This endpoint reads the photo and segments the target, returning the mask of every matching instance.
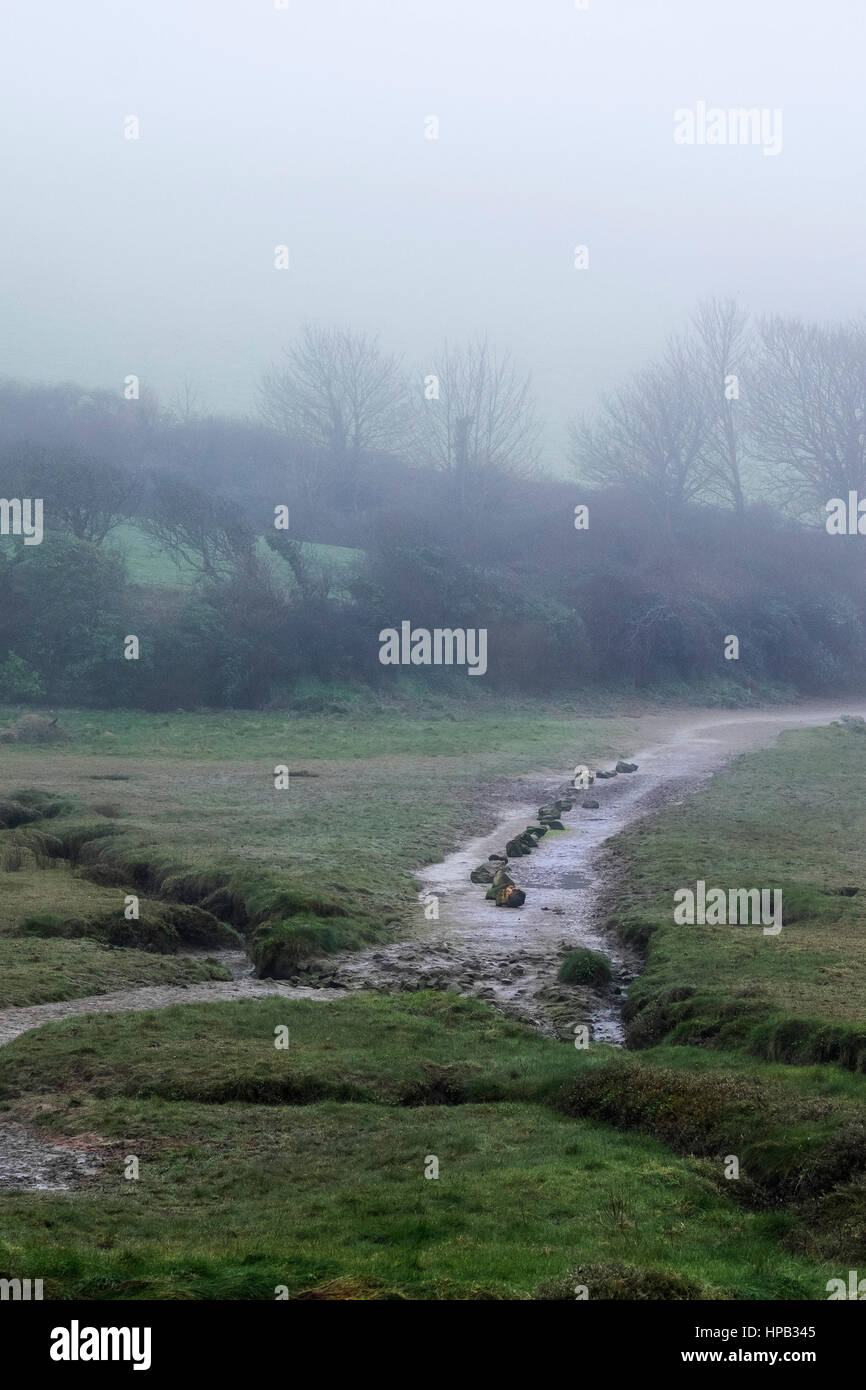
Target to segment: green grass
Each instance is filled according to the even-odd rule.
[[[124,888],[104,886],[74,871],[65,859],[44,860],[0,873],[0,1007],[32,1005],[147,985],[189,983],[201,980],[231,978],[224,966],[198,961],[153,956],[152,951],[235,945],[230,929],[221,928],[212,936],[193,935],[182,941],[163,927],[154,933],[151,920],[166,910],[152,908],[145,897],[140,898],[140,919],[138,923],[124,921]],[[0,864],[12,842],[39,843],[46,833],[31,826],[0,832]],[[59,845],[67,819],[58,817],[41,823],[51,832],[47,839]],[[168,914],[185,910],[168,908]],[[130,882],[129,891],[139,892]]]
[[[118,887],[197,904],[250,931],[267,921],[286,942],[286,957],[391,938],[399,927],[422,920],[412,870],[444,856],[466,837],[492,830],[519,777],[546,765],[558,777],[582,758],[607,758],[632,746],[634,723],[549,713],[531,721],[524,710],[494,703],[461,719],[435,710],[418,722],[409,711],[361,713],[350,719],[319,716],[144,715],[125,712],[64,714],[68,742],[47,748],[15,745],[5,750],[0,796],[30,786],[76,802],[78,808],[51,821],[51,831],[73,847],[87,872],[113,876]],[[319,775],[290,778],[287,790],[274,789],[274,768],[280,764]],[[221,889],[231,902],[217,911],[206,898]],[[291,919],[305,915],[324,918],[316,931]],[[543,790],[536,780],[527,783],[527,800],[535,800]]]
[[[601,1281],[611,1263],[634,1267],[633,1279],[687,1280],[695,1296],[820,1298],[835,1267],[780,1248],[779,1239],[797,1226],[790,1212],[748,1212],[715,1182],[705,1161],[675,1157],[655,1139],[567,1118],[546,1103],[586,1061],[575,1049],[527,1033],[474,1002],[421,993],[410,998],[353,998],[332,1006],[285,1000],[226,1006],[191,1006],[135,1016],[70,1021],[21,1038],[0,1054],[3,1103],[48,1134],[85,1137],[107,1160],[101,1177],[77,1195],[7,1195],[3,1200],[4,1227],[15,1239],[0,1241],[0,1274],[13,1278],[38,1268],[49,1298],[272,1298],[279,1284],[293,1294],[339,1282],[325,1297],[527,1298],[549,1283]],[[283,1024],[289,1029],[289,1048],[276,1050],[273,1029]],[[140,1180],[123,1179],[129,1154],[139,1157]],[[433,1157],[438,1160],[439,1178],[424,1178]]]
[[[369,691],[346,696],[357,702],[345,715],[242,711],[163,714],[118,710],[63,710],[58,717],[69,741],[46,748],[10,745],[3,748],[3,764],[14,770],[17,760],[66,754],[134,761],[157,759],[230,762],[255,759],[296,762],[305,769],[323,761],[358,761],[396,757],[427,758],[473,757],[498,759],[501,767],[508,761],[519,773],[548,763],[566,772],[573,749],[591,760],[630,749],[637,728],[633,720],[582,715],[566,707],[485,697],[380,703]],[[9,724],[27,712],[23,707],[0,707],[0,724]],[[119,785],[106,788],[113,796],[123,788]]]
[[[123,524],[114,528],[106,539],[105,549],[116,551],[123,557],[130,579],[135,583],[150,586],[177,588],[192,586],[196,579],[196,573],[193,568],[175,557],[136,525],[132,524]]]
[[[610,982],[612,971],[609,959],[602,953],[585,948],[580,948],[567,953],[559,968],[557,977],[561,982],[583,984],[598,987],[602,987]]]
[[[121,916],[123,911],[123,895],[115,888],[103,887],[81,876],[73,874],[67,864],[61,860],[41,867],[34,867],[0,874],[0,936],[7,936],[31,915],[54,912],[62,905],[64,914],[77,915],[118,909]],[[0,831],[0,850],[7,837]]]
[[[88,941],[42,940],[32,942],[2,938],[0,942],[0,1008],[27,1006],[152,985],[173,985],[211,979],[230,979],[229,972],[219,964],[161,956],[138,950],[116,949]]]
[[[117,932],[134,925],[124,921],[124,889],[100,884],[74,870],[66,859],[49,857],[38,851],[61,849],[68,817],[59,816],[11,830],[0,830],[0,863],[9,862],[9,849],[15,847],[24,858],[22,868],[0,870],[0,1007],[32,1005],[147,985],[188,983],[201,980],[231,978],[223,966],[185,959],[160,958],[144,950],[108,944],[106,927]],[[64,939],[44,928],[24,936],[25,923],[53,918],[60,927],[69,922],[102,924],[103,930],[86,931],[85,936],[104,939]],[[147,899],[140,899],[145,919],[148,915]]]
[[[139,527],[130,523],[114,527],[105,543],[105,548],[117,551],[124,558],[129,576],[133,583],[156,587],[183,588],[193,585],[199,577],[196,569],[164,548]],[[308,561],[333,573],[336,581],[345,569],[358,561],[363,555],[362,551],[344,547],[305,542],[303,549]],[[274,572],[290,588],[294,582],[289,567],[283,559],[269,550],[261,538],[257,544],[257,552],[262,559],[271,559]]]
[[[647,947],[646,969],[632,987],[630,1037],[634,1046],[669,1041],[744,1049],[769,1060],[833,1062],[866,1071],[866,1009],[862,987],[866,961],[866,741],[835,727],[783,734],[778,747],[744,758],[682,807],[638,826],[618,840],[613,863],[627,885],[613,916],[625,935]],[[760,926],[676,925],[673,915],[675,890],[700,881],[723,888],[781,888],[783,896],[782,932],[764,936]],[[860,887],[856,896],[842,895],[841,890]]]
[[[0,1103],[11,1117],[93,1148],[107,1160],[101,1176],[74,1194],[6,1194],[0,1201],[0,1277],[44,1277],[48,1298],[273,1298],[275,1286],[332,1298],[570,1298],[576,1282],[603,1296],[825,1299],[826,1281],[866,1258],[866,1077],[858,1067],[866,901],[829,891],[863,883],[866,740],[824,729],[785,737],[777,749],[742,760],[681,807],[620,838],[614,859],[629,886],[615,910],[620,927],[648,949],[647,973],[633,985],[630,1028],[639,1053],[578,1049],[528,1033],[473,1001],[432,994],[183,1006],[153,1013],[79,1018],[28,1033],[0,1052]],[[634,724],[468,700],[458,721],[453,708],[353,709],[343,716],[68,714],[69,742],[56,748],[4,748],[4,796],[34,786],[59,799],[55,816],[0,833],[0,851],[31,850],[34,858],[0,877],[16,890],[0,909],[0,949],[40,952],[53,983],[40,982],[40,961],[23,960],[16,988],[92,990],[76,966],[116,960],[122,970],[177,966],[177,961],[81,941],[10,939],[26,916],[55,911],[68,887],[69,911],[98,914],[126,888],[172,902],[198,903],[274,947],[339,946],[393,935],[415,895],[410,871],[491,825],[519,776],[630,752]],[[753,928],[675,927],[672,892],[701,878],[724,887],[784,886],[784,931],[774,939]],[[274,762],[316,771],[280,797],[271,786]],[[126,1154],[140,1156],[140,1181],[122,1178]],[[526,779],[527,800],[544,799],[538,779]],[[740,1160],[739,1180],[724,1177],[728,1155]],[[439,1180],[423,1177],[431,1155],[439,1158]],[[279,1026],[288,1028],[289,1049],[273,1046]]]
[[[704,1065],[698,1049],[659,1049],[640,1054],[603,1056],[597,1052],[555,1101],[563,1112],[653,1134],[677,1152],[710,1156],[721,1179],[727,1155],[734,1154],[740,1163],[737,1194],[754,1205],[793,1204],[824,1194],[866,1171],[866,1077],[851,1077],[847,1086],[834,1086],[833,1068],[814,1067],[792,1079],[791,1068],[756,1063],[747,1059],[738,1067],[729,1054],[717,1054],[716,1066]]]
[[[0,1100],[35,1088],[58,1091],[90,1089],[96,1095],[159,1096],[171,1100],[222,1102],[236,1100],[275,1104],[334,1099],[397,1105],[543,1099],[574,1077],[577,1050],[559,1046],[502,1019],[474,1000],[425,992],[407,997],[363,996],[330,1003],[273,997],[252,1003],[184,1005],[145,1014],[80,1017],[22,1037],[12,1047],[0,1049]],[[288,1049],[276,1048],[277,1028],[289,1027]]]

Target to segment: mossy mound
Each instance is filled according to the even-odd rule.
[[[126,920],[121,907],[115,912],[68,918],[53,914],[40,914],[25,919],[15,934],[28,937],[86,938],[116,947],[123,947],[160,954],[173,954],[186,948],[240,948],[244,941],[233,929],[202,909],[179,904],[141,903],[138,920]]]
[[[57,816],[67,809],[67,803],[52,794],[32,789],[15,791],[11,796],[0,798],[0,830],[10,829],[42,819]]]
[[[579,984],[597,987],[602,987],[610,983],[612,976],[611,962],[604,954],[587,948],[580,948],[567,953],[559,968],[557,978],[561,983]]]
[[[6,831],[0,838],[0,872],[15,872],[24,869],[44,868],[60,856],[62,845],[58,837],[32,827]]]
[[[352,939],[352,919],[341,918],[337,921],[330,921],[309,913],[301,913],[288,918],[264,923],[255,931],[250,948],[256,975],[260,978],[288,979],[293,977],[300,962],[313,956],[334,954],[338,950],[360,946],[365,940],[365,924],[360,920],[355,923],[357,931]]]
[[[65,732],[59,725],[57,718],[33,713],[23,716],[0,730],[0,743],[19,744],[42,744],[63,742],[67,736]]]
[[[549,1301],[573,1301],[585,1297],[590,1300],[657,1301],[698,1301],[718,1298],[718,1293],[668,1270],[652,1268],[642,1268],[622,1262],[604,1262],[578,1266],[568,1277],[541,1285],[533,1294],[534,1300]]]

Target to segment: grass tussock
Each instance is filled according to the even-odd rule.
[[[566,953],[559,968],[557,977],[560,982],[585,985],[601,988],[609,984],[612,977],[612,969],[610,961],[603,953],[585,948],[580,948]]]
[[[26,918],[16,930],[16,935],[31,938],[91,939],[111,946],[163,954],[173,954],[184,949],[221,949],[242,947],[243,939],[234,930],[207,912],[194,907],[155,903],[140,904],[138,918],[127,919],[119,907],[113,912],[81,917],[68,917],[47,913]]]
[[[728,1154],[738,1158],[739,1176],[729,1189],[738,1197],[759,1205],[795,1204],[828,1191],[866,1170],[866,1088],[860,1087],[833,1094],[820,1070],[801,1087],[788,1085],[783,1068],[771,1071],[756,1065],[749,1070],[689,1069],[687,1054],[675,1068],[653,1055],[639,1058],[620,1058],[583,1069],[555,1100],[556,1107],[564,1114],[597,1120],[621,1129],[652,1134],[678,1153],[710,1158],[719,1181],[723,1180]]]
[[[56,717],[32,713],[27,713],[0,728],[0,744],[53,745],[67,741],[67,734]]]
[[[622,1261],[578,1266],[566,1277],[540,1286],[533,1294],[533,1299],[541,1301],[573,1301],[580,1299],[614,1301],[689,1301],[716,1300],[721,1296],[718,1291],[684,1278],[669,1270],[637,1267]]]

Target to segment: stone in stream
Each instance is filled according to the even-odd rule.
[[[497,890],[495,899],[497,907],[507,907],[516,908],[521,906],[525,903],[526,895],[524,891],[511,884],[510,886],[505,886]]]
[[[470,879],[473,883],[480,884],[489,884],[493,882],[495,870],[491,864],[488,862],[478,866],[470,872]]]
[[[499,889],[506,887],[514,887],[514,881],[507,872],[505,868],[499,868],[494,877],[493,882],[486,895],[488,899],[494,900]]]
[[[616,769],[608,771],[596,770],[595,776],[599,779],[608,779],[616,777],[618,775]]]
[[[537,819],[543,824],[559,817],[561,810],[558,803],[539,808]]]
[[[531,825],[527,827],[527,832],[540,838],[544,836],[547,832],[547,826],[542,826]]]
[[[507,863],[507,856],[499,854],[493,854],[489,856],[489,861],[499,861]]]
[[[633,763],[627,762],[623,760],[618,760],[616,764],[616,771],[619,773],[632,773],[638,771],[638,765]]]
[[[536,842],[528,835],[524,832],[523,834],[514,838],[506,843],[506,853],[509,859],[529,854],[536,846]]]
[[[574,804],[572,799],[560,799],[555,803],[561,812],[566,812],[571,810]]]
[[[591,810],[599,809],[600,805],[599,801],[592,799],[587,799],[582,804],[582,809]]]
[[[564,824],[559,819],[547,821],[547,828],[553,830],[564,830],[565,828]]]

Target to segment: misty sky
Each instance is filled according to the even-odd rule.
[[[0,374],[115,388],[133,371],[168,404],[180,377],[190,378],[203,408],[226,413],[253,411],[257,376],[307,318],[373,330],[424,373],[436,343],[485,330],[531,369],[549,428],[549,459],[560,460],[566,419],[655,351],[703,295],[732,292],[753,309],[840,318],[866,308],[866,180],[864,176],[864,0],[590,0],[587,12],[566,0],[294,0],[283,10],[266,0],[4,0],[0,51],[0,105],[4,130]],[[673,111],[699,103],[783,109],[783,152],[767,157],[759,147],[676,146]],[[274,245],[290,246],[291,270],[273,269]],[[590,247],[589,271],[572,268],[576,243]],[[139,141],[124,139],[124,117],[140,118]],[[440,119],[439,141],[423,138],[428,115]]]

